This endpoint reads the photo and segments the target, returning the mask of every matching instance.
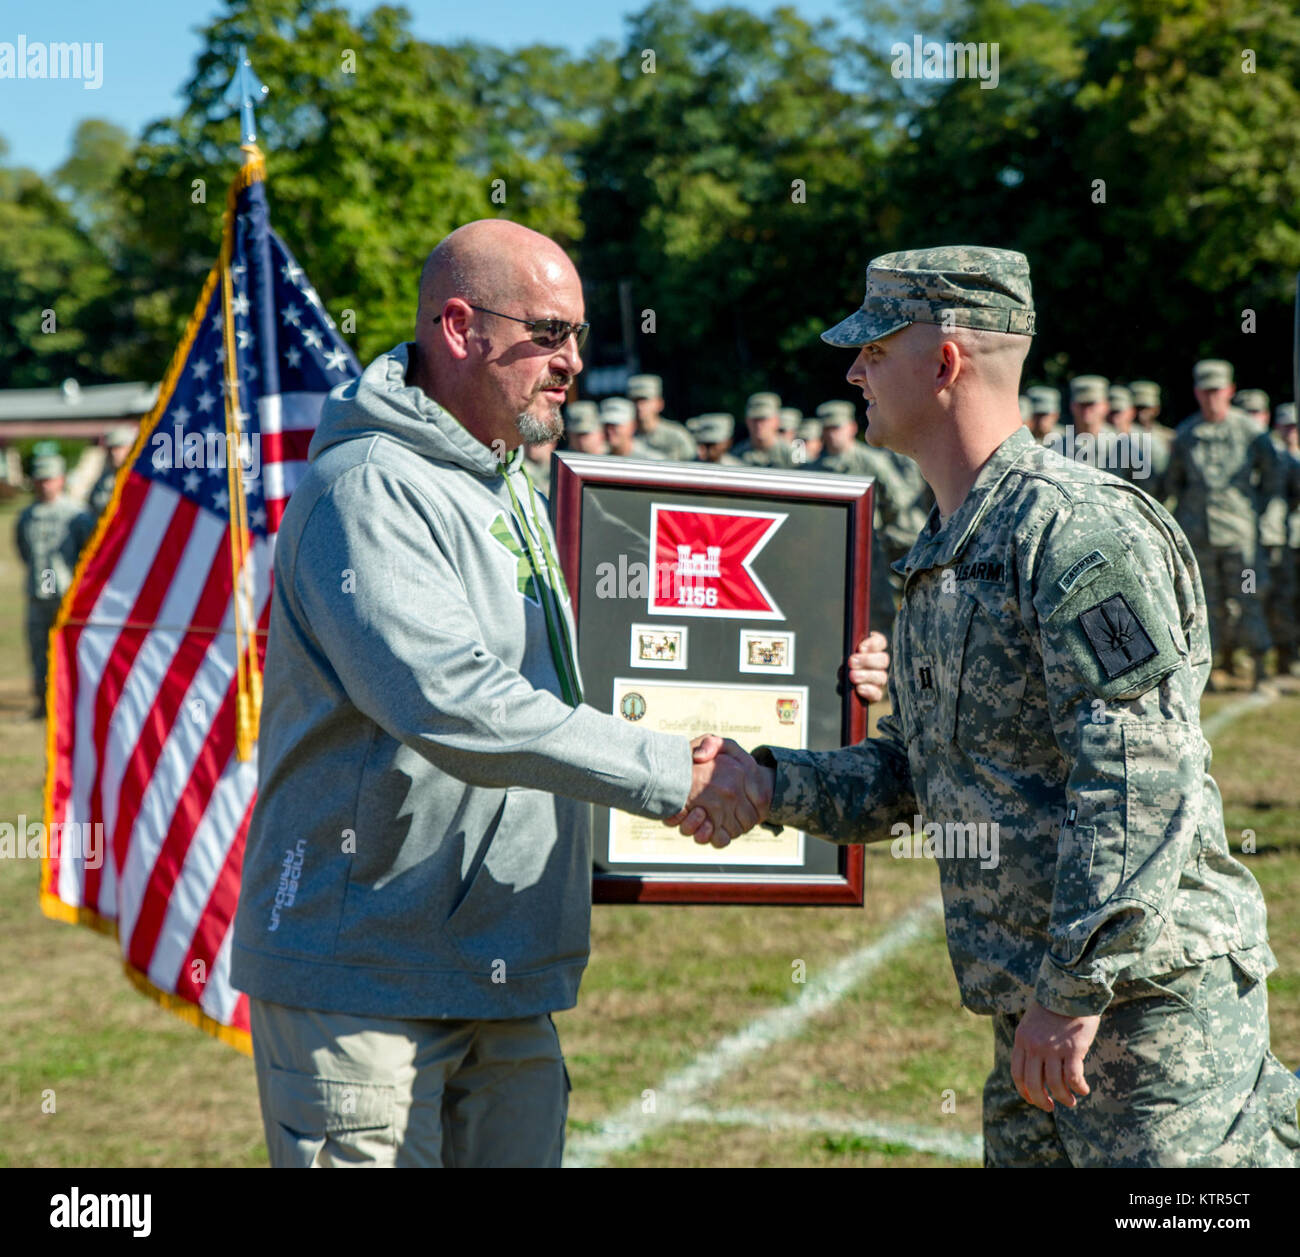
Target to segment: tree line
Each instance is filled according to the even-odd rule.
[[[808,406],[845,393],[846,358],[819,343],[816,333],[860,303],[865,263],[880,252],[952,242],[1019,248],[1031,258],[1039,326],[1029,377],[1058,385],[1080,371],[1159,380],[1174,412],[1191,408],[1190,363],[1206,355],[1233,359],[1239,380],[1289,397],[1292,299],[1300,255],[1300,172],[1294,135],[1300,111],[1300,12],[1285,0],[943,0],[919,7],[864,0],[838,21],[809,22],[788,6],[763,13],[656,0],[627,21],[625,38],[576,52],[540,45],[512,51],[473,41],[440,45],[415,36],[408,11],[385,5],[357,18],[329,0],[230,0],[208,27],[179,112],[130,136],[104,120],[82,122],[65,163],[49,177],[0,164],[0,387],[160,377],[216,252],[227,183],[237,163],[237,121],[224,97],[241,43],[271,93],[257,111],[273,220],[335,315],[353,310],[350,338],[363,362],[410,335],[421,260],[443,234],[470,218],[504,215],[551,235],[573,252],[588,290],[589,366],[623,362],[627,339],[641,369],[661,373],[674,412],[730,409],[761,387]],[[936,43],[996,49],[996,85],[971,73],[936,76],[919,50]]]

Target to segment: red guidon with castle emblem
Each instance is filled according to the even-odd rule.
[[[757,619],[785,619],[784,614],[751,567],[755,559],[787,517],[783,514],[736,510],[693,509],[652,505],[650,553],[654,556],[654,576],[650,583],[649,610],[653,613]]]

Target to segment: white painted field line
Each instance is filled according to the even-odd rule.
[[[597,1166],[609,1157],[636,1146],[651,1130],[683,1120],[682,1113],[695,1105],[704,1091],[753,1057],[780,1042],[797,1037],[809,1021],[834,1007],[851,990],[896,952],[928,933],[942,916],[942,904],[936,896],[909,910],[880,938],[835,963],[825,975],[810,980],[795,1000],[767,1011],[735,1034],[726,1037],[655,1088],[653,1112],[647,1113],[640,1097],[602,1121],[597,1132],[577,1135],[568,1142],[564,1164],[575,1167]]]
[[[874,1120],[856,1120],[833,1114],[815,1113],[794,1113],[770,1109],[738,1108],[716,1110],[698,1105],[681,1110],[678,1121],[719,1125],[753,1127],[785,1132],[848,1135],[871,1140],[905,1145],[914,1149],[955,1159],[983,1161],[982,1136],[922,1127],[904,1123],[897,1124]]]
[[[1266,693],[1254,693],[1228,704],[1217,712],[1202,721],[1202,731],[1207,741],[1211,741],[1229,725],[1242,715],[1269,705],[1278,700],[1279,694]]]

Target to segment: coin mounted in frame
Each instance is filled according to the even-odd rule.
[[[740,644],[738,670],[743,673],[753,673],[777,675],[795,675],[795,633],[791,631],[755,630],[741,629],[740,634]]]
[[[762,745],[828,750],[863,740],[868,712],[842,673],[844,660],[867,633],[872,478],[778,469],[659,462],[565,452],[553,454],[551,506],[560,559],[573,606],[585,702],[640,727],[690,738],[716,732],[749,749]],[[786,827],[777,833],[759,826],[720,849],[698,845],[672,827],[605,808],[593,808],[593,899],[598,902],[752,903],[862,905],[864,892],[862,847],[832,843]]]

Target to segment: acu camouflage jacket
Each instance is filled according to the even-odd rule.
[[[866,742],[826,753],[761,747],[757,756],[776,770],[771,819],[843,843],[897,839],[917,825],[939,865],[949,949],[965,1004],[974,1011],[1022,1013],[1032,999],[1063,1015],[1099,1014],[1111,1001],[1117,982],[1174,971],[1226,953],[1257,979],[1277,966],[1267,940],[1264,900],[1252,874],[1228,852],[1220,798],[1199,720],[1199,699],[1211,666],[1206,607],[1198,569],[1186,539],[1166,511],[1140,489],[1039,447],[1023,427],[1008,437],[984,466],[963,504],[944,522],[935,508],[910,553],[895,567],[906,576],[903,601],[894,632],[890,693],[893,711]],[[982,823],[996,836],[996,861],[961,855]]]

